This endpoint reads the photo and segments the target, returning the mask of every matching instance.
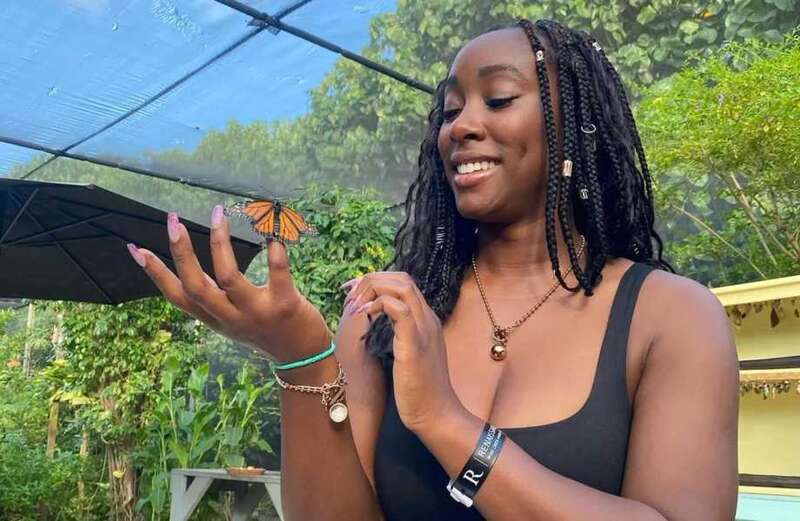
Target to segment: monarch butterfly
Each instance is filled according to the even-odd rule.
[[[303,234],[313,235],[317,232],[308,224],[301,214],[289,207],[282,205],[279,201],[261,200],[238,202],[225,210],[228,215],[234,214],[247,217],[254,231],[268,240],[276,240],[282,243],[297,243]]]

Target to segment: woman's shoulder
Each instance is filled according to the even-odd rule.
[[[715,294],[702,284],[690,278],[656,268],[647,276],[642,285],[639,302],[641,318],[645,323],[650,324],[650,351],[659,351],[664,358],[685,357],[690,359],[695,357],[714,358],[719,362],[735,360],[736,354],[731,328],[723,306]]]
[[[693,316],[700,314],[698,318],[725,315],[724,309],[719,300],[706,286],[688,277],[660,269],[654,269],[648,275],[643,282],[641,291],[645,301],[655,310],[662,313],[666,310],[684,315]]]

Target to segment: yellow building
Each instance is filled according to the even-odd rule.
[[[741,370],[740,380],[742,391],[739,422],[739,450],[740,498],[737,520],[800,519],[800,276],[783,278],[712,289],[725,307],[734,329]]]

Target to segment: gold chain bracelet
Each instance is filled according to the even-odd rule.
[[[322,396],[321,401],[323,407],[327,410],[329,418],[335,423],[340,423],[346,420],[348,416],[348,410],[345,400],[345,387],[347,382],[345,374],[341,366],[337,361],[338,374],[334,382],[326,383],[321,386],[297,385],[289,383],[279,377],[276,371],[272,372],[278,384],[282,389],[311,394],[318,394]]]

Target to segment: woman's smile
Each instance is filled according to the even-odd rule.
[[[500,165],[498,163],[490,162],[492,163],[483,162],[482,165],[487,165],[482,167],[479,169],[470,169],[469,166],[461,173],[462,169],[461,166],[454,174],[454,184],[459,188],[465,189],[476,186],[494,174]]]

